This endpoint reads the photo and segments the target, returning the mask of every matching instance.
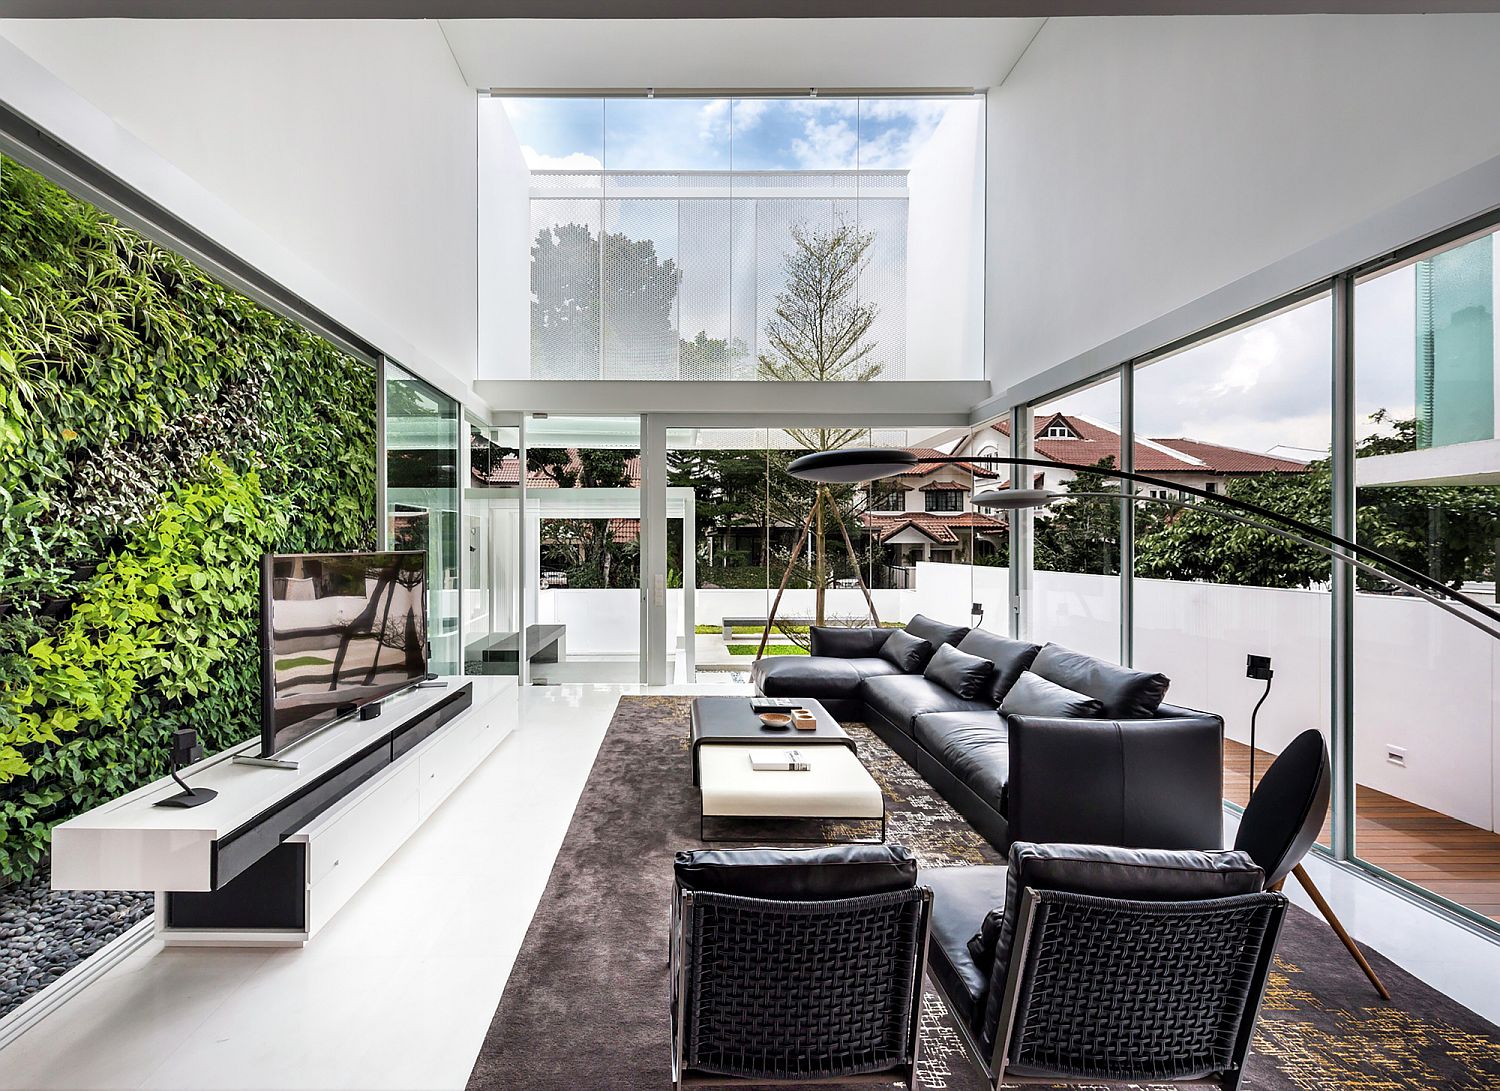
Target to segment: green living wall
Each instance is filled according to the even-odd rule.
[[[372,549],[375,524],[376,378],[372,369],[208,277],[192,265],[16,163],[0,157],[0,883],[25,877],[45,863],[50,826],[165,773],[166,740],[172,728],[193,727],[211,752],[253,735],[258,725],[258,560],[263,551]]]

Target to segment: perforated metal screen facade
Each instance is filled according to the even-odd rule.
[[[540,379],[750,380],[762,377],[759,357],[774,353],[765,329],[788,290],[787,267],[798,247],[793,230],[816,236],[846,228],[867,242],[851,304],[871,309],[874,317],[862,339],[883,380],[905,378],[907,209],[905,171],[771,172],[671,172],[533,171],[531,175],[531,375]]]

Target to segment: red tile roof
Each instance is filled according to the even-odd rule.
[[[1153,442],[1183,453],[1208,465],[1216,472],[1226,474],[1252,474],[1272,472],[1299,473],[1307,471],[1307,464],[1302,461],[1229,447],[1186,438],[1154,438]]]
[[[957,544],[961,540],[956,530],[973,529],[983,534],[1003,532],[1008,525],[1002,520],[976,512],[943,514],[916,512],[899,513],[864,513],[861,517],[864,526],[875,534],[879,541],[884,542],[905,529],[913,528],[939,544]]]
[[[1198,440],[1148,438],[1134,446],[1135,471],[1148,474],[1246,474],[1272,472],[1305,472],[1306,464],[1296,460],[1266,455]],[[1120,465],[1120,437],[1118,431],[1078,416],[1051,413],[1036,416],[1033,428],[1037,438],[1054,423],[1063,423],[1078,435],[1078,439],[1056,439],[1034,438],[1033,446],[1039,456],[1053,461],[1093,466],[1108,458],[1114,466]],[[996,424],[997,431],[1009,436],[1008,421]]]
[[[511,486],[519,484],[519,457],[511,454],[496,462],[487,475],[478,463],[471,467],[473,479],[490,485]],[[641,480],[640,455],[632,455],[626,462],[627,484],[621,487],[639,488]],[[537,470],[527,474],[527,488],[559,488],[558,482],[552,477]],[[567,469],[575,474],[582,468],[577,449],[570,449]]]
[[[944,459],[950,456],[934,448],[907,448],[920,459],[912,470],[902,473],[900,477],[918,477],[925,476],[946,468],[951,468],[982,478],[992,478],[998,476],[997,472],[986,467],[978,466],[968,462],[946,463],[937,460]],[[932,461],[923,461],[924,458]]]

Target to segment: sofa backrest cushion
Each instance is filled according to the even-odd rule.
[[[934,654],[933,646],[930,642],[900,630],[894,630],[882,645],[880,656],[894,664],[904,672],[914,674],[922,672]]]
[[[1060,686],[1030,671],[1024,671],[999,705],[1001,714],[1046,717],[1062,717],[1080,719],[1099,718],[1103,712],[1103,705],[1098,699]]]
[[[916,885],[917,861],[905,848],[894,844],[824,846],[808,849],[763,848],[680,851],[675,856],[674,870],[678,888],[773,900],[810,901],[846,898],[910,889]]]
[[[1043,646],[1028,669],[1049,681],[1066,688],[1098,699],[1103,706],[1103,717],[1114,719],[1141,719],[1154,717],[1171,683],[1165,675],[1136,671],[1050,643]]]
[[[996,704],[1000,704],[1022,673],[1028,669],[1040,649],[1039,645],[1014,640],[980,629],[973,629],[957,644],[958,650],[987,659],[995,666],[991,681],[990,699]]]
[[[991,1042],[1013,946],[1022,890],[1027,888],[1053,890],[1110,898],[1150,901],[1187,901],[1212,899],[1262,891],[1265,875],[1246,852],[1234,851],[1133,849],[1094,845],[1015,843],[1011,846],[1007,876],[1005,906],[992,908],[967,946],[977,965],[991,982],[986,1007],[985,1035]]]
[[[810,630],[810,655],[843,658],[868,658],[879,655],[892,630],[871,627],[865,628],[828,627],[812,626]]]
[[[905,631],[911,635],[926,640],[936,649],[945,644],[957,645],[969,631],[968,627],[948,625],[917,613],[904,627]]]
[[[951,645],[945,645],[937,649],[923,672],[925,678],[965,700],[977,700],[988,691],[989,682],[995,666],[987,659],[960,651]]]

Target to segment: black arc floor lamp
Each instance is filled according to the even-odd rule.
[[[971,500],[975,507],[1023,511],[1082,496],[1210,511],[1216,516],[1303,544],[1360,572],[1385,581],[1500,640],[1500,612],[1426,574],[1366,546],[1244,500],[1157,477],[1105,467],[1008,456],[917,455],[908,449],[852,447],[806,454],[791,462],[787,472],[800,479],[828,483],[859,483],[908,473],[917,465],[969,464],[1065,470],[1148,486],[1176,495],[1154,496],[1126,491],[1114,493],[1063,493],[1041,489],[994,488],[977,492]],[[1390,997],[1387,991],[1300,863],[1293,873],[1383,997]],[[1270,662],[1265,657],[1251,656],[1247,662],[1247,675],[1270,682]],[[1200,507],[1186,496],[1216,502],[1210,507]]]

